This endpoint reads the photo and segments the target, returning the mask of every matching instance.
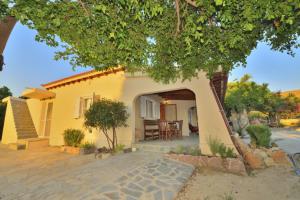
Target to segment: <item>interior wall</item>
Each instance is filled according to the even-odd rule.
[[[188,124],[189,120],[188,111],[190,107],[196,106],[196,104],[195,100],[169,100],[168,103],[171,104],[176,104],[177,108],[177,120],[183,120],[183,136],[189,136],[189,129]]]
[[[140,100],[140,96],[136,98],[135,105],[135,139],[136,142],[143,140],[144,140],[144,127],[143,120],[144,120],[141,116],[141,109]],[[162,100],[162,98],[160,96],[156,95],[143,95],[149,98],[159,104]]]

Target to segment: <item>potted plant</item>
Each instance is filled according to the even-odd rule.
[[[65,144],[66,145],[62,147],[62,151],[65,152],[72,154],[80,154],[80,144],[84,137],[84,133],[80,130],[76,129],[66,129],[63,134]]]

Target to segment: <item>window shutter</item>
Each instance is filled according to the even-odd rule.
[[[154,102],[154,114],[155,112],[154,118],[156,119],[160,119],[160,103]]]
[[[146,116],[146,101],[145,97],[141,96],[140,99],[140,113],[142,118],[145,118]]]
[[[81,106],[81,98],[80,97],[76,99],[74,110],[74,118],[76,119],[80,118]]]
[[[99,96],[101,95],[95,95],[97,94],[93,93],[93,103],[99,101],[101,97]]]

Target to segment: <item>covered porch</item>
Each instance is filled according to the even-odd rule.
[[[196,100],[195,94],[191,90],[185,89],[178,89],[180,90],[166,91],[141,95],[136,98],[135,103],[135,144],[134,146],[144,150],[166,152],[181,146],[199,146],[199,139],[198,122]]]

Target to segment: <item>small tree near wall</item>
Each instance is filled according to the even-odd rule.
[[[105,136],[107,140],[108,145],[111,150],[115,150],[116,145],[118,144],[117,140],[117,136],[116,129],[120,127],[125,127],[127,126],[126,122],[129,116],[129,115],[126,110],[126,107],[123,102],[115,101],[103,98],[98,101],[93,103],[90,108],[86,111],[85,116],[85,126],[91,128],[96,128],[99,132],[101,131]],[[112,130],[112,136],[109,135],[109,130]]]

